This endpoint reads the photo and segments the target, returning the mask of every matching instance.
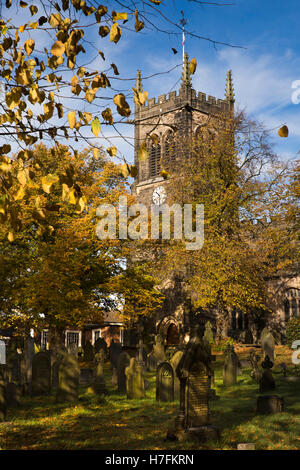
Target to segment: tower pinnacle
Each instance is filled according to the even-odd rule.
[[[191,86],[191,80],[189,66],[189,60],[188,53],[185,52],[184,57],[183,65],[182,78],[182,82],[181,86]]]
[[[136,87],[137,92],[141,92],[143,91],[142,84],[141,74],[141,70],[137,70]]]
[[[235,97],[233,83],[232,76],[232,72],[230,69],[227,73],[226,85],[225,94],[226,101],[233,105],[235,101]]]

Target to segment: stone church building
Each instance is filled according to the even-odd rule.
[[[234,112],[234,92],[231,71],[227,72],[225,99],[217,99],[202,92],[196,92],[192,87],[188,56],[185,52],[180,90],[171,92],[167,96],[163,94],[155,98],[149,99],[147,105],[135,105],[135,164],[137,168],[137,175],[132,186],[132,192],[138,202],[147,205],[154,204],[159,205],[168,202],[168,181],[161,176],[162,160],[172,166],[172,157],[169,152],[174,132],[183,137],[197,135],[197,131],[201,125],[221,112]],[[265,326],[274,324],[274,317],[282,341],[287,320],[292,316],[300,315],[300,276],[290,276],[283,274],[271,280],[267,280],[270,292],[273,313],[257,322],[253,322],[251,315],[246,315],[236,311],[230,312],[229,329],[223,333],[245,343],[256,342],[259,338],[260,332]],[[203,326],[209,320],[216,327],[216,312],[212,309],[208,311],[195,312],[185,292],[184,280],[175,276],[171,279],[166,279],[160,287],[165,296],[164,306],[157,314],[154,331],[155,335],[159,332],[170,346],[177,344],[188,335],[191,328],[195,322]],[[148,153],[148,159],[141,161],[139,157],[139,149],[142,142],[146,142]],[[137,72],[136,88],[139,93],[143,91],[141,72]],[[180,159],[185,155],[181,154]]]

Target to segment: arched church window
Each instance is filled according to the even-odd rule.
[[[284,307],[285,319],[287,322],[289,318],[294,317],[300,316],[300,289],[294,288],[290,288],[285,291],[284,300]]]
[[[164,142],[164,148],[163,165],[164,169],[169,170],[172,166],[172,161],[173,163],[176,157],[175,152],[175,141],[174,134],[172,131],[168,131],[165,137]]]
[[[155,134],[153,134],[152,138],[149,139],[149,174],[150,178],[154,178],[160,174],[161,168],[160,162],[161,156],[161,145],[159,139],[159,137]]]
[[[171,324],[168,329],[167,334],[167,344],[168,346],[173,345],[178,345],[180,341],[179,333],[177,325],[173,324]]]

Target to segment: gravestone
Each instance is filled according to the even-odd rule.
[[[174,401],[174,371],[172,365],[168,362],[163,362],[158,365],[156,376],[156,400],[164,402],[170,402]]]
[[[261,340],[261,346],[264,359],[267,355],[268,356],[270,360],[274,362],[275,354],[274,356],[275,346],[275,341],[273,336],[270,332],[265,334]]]
[[[103,373],[103,368],[105,357],[105,351],[104,349],[100,349],[98,353],[95,354],[94,361],[96,365],[96,368],[95,379],[92,387],[94,392],[97,394],[105,394],[106,392],[106,388],[105,381]]]
[[[211,323],[208,320],[205,324],[205,329],[203,337],[203,340],[206,344],[211,345],[214,343],[214,338],[213,334],[212,327]]]
[[[24,392],[27,393],[31,394],[32,380],[32,363],[34,355],[34,339],[29,335],[25,338],[24,343]]]
[[[138,365],[135,358],[131,358],[129,366],[125,368],[126,382],[126,390],[128,399],[143,398],[145,395],[144,385],[143,368]]]
[[[2,422],[6,420],[7,403],[6,396],[7,373],[7,366],[5,365],[0,365],[0,422]]]
[[[94,350],[93,346],[90,341],[87,341],[84,346],[84,361],[89,362],[93,362],[94,360]]]
[[[111,366],[112,370],[113,368],[117,369],[119,355],[121,354],[122,350],[122,345],[119,343],[115,343],[113,339],[112,341],[109,350],[109,354]]]
[[[71,354],[67,352],[62,353],[62,358],[59,365],[58,374],[58,387],[56,397],[57,402],[73,402],[77,401],[78,397],[78,388],[79,384],[80,368],[78,362],[78,356],[75,354]]]
[[[177,375],[176,370],[179,363],[182,357],[183,353],[184,352],[180,350],[176,352],[175,353],[172,357],[171,356],[170,363],[173,368],[174,374],[174,396],[175,400],[179,399],[180,395],[180,381]]]
[[[40,395],[49,394],[51,387],[51,366],[50,355],[49,351],[38,352],[38,353],[34,355],[32,363],[32,396]]]
[[[59,367],[65,353],[67,353],[67,348],[62,344],[57,347],[55,356],[53,357],[52,358],[52,386],[53,390],[57,390],[59,381],[58,375],[59,371]],[[70,349],[69,347],[69,351],[73,351],[74,355],[76,355],[75,347],[71,347]],[[73,343],[71,343],[75,346],[77,345]]]
[[[2,340],[0,340],[0,365],[5,365],[6,363],[6,345],[4,341]]]
[[[68,353],[73,355],[77,357],[78,357],[79,348],[77,344],[78,343],[73,342],[71,343],[67,346],[67,351]]]
[[[7,400],[7,407],[17,408],[20,404],[21,396],[21,386],[13,382],[11,382],[7,384],[6,394]]]
[[[79,384],[82,385],[90,385],[93,381],[94,377],[93,370],[90,368],[81,368],[80,371]]]
[[[140,339],[138,345],[136,357],[137,363],[143,367],[144,369],[146,364],[147,358],[147,354],[145,349],[144,348],[143,342],[142,339]]]
[[[165,352],[165,348],[163,343],[163,339],[159,333],[155,338],[155,342],[153,346],[153,351],[148,355],[147,360],[147,366],[148,370],[153,371],[155,371],[160,363],[166,361],[167,357]]]
[[[241,443],[237,445],[237,450],[255,450],[255,444],[253,443]]]
[[[226,349],[225,354],[225,359],[223,369],[223,385],[228,386],[229,386],[233,385],[237,383],[237,381],[238,359],[233,346],[230,346]]]
[[[262,414],[273,414],[281,412],[284,410],[284,400],[283,398],[276,395],[267,395],[265,396],[259,396],[257,399],[257,413]]]
[[[256,354],[255,350],[253,349],[251,349],[249,355],[248,360],[250,364],[251,368],[250,377],[258,383],[260,381],[262,374],[259,368],[259,366],[260,356]]]
[[[261,392],[265,392],[273,390],[276,388],[274,379],[271,370],[273,366],[273,362],[270,359],[268,355],[266,355],[264,360],[261,365],[263,367],[264,371],[260,380],[259,385],[259,391]]]
[[[198,329],[194,328],[191,335],[191,338],[177,367],[177,374],[180,380],[180,406],[179,413],[175,421],[175,429],[168,432],[167,438],[174,440],[184,440],[182,439],[195,440],[201,442],[219,439],[219,430],[210,424],[209,399],[209,378],[212,374],[212,368],[210,352],[210,348],[200,338],[200,334]]]
[[[130,357],[128,353],[124,351],[120,354],[118,360],[117,375],[118,391],[124,393],[126,393],[126,378],[125,371],[126,367],[128,367],[130,363]]]
[[[94,344],[94,351],[96,355],[102,349],[104,350],[105,354],[105,359],[108,355],[108,350],[106,340],[105,342],[104,338],[98,337]]]

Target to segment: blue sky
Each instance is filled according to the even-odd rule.
[[[183,10],[188,22],[186,29],[194,33],[222,42],[226,42],[243,48],[235,48],[219,45],[215,46],[206,41],[186,36],[186,49],[190,57],[195,57],[198,64],[197,70],[193,78],[193,87],[197,90],[213,95],[219,98],[223,97],[227,70],[232,69],[235,87],[236,103],[238,107],[265,124],[266,128],[271,129],[276,150],[285,158],[294,159],[300,147],[300,105],[293,104],[291,100],[293,81],[300,80],[300,58],[298,53],[300,44],[300,28],[299,1],[291,0],[284,3],[278,0],[235,0],[233,6],[202,6],[193,1],[168,0],[159,7],[168,15],[171,20],[177,23],[181,17],[180,11]],[[121,73],[128,77],[134,76],[136,69],[140,68],[144,77],[159,72],[163,72],[181,62],[181,37],[148,31],[146,29],[137,34],[131,33],[125,34],[122,51],[117,52],[116,62]],[[178,68],[171,73],[144,80],[144,89],[149,92],[149,98],[178,88],[180,84],[175,85],[180,76],[180,69]],[[286,123],[291,131],[288,139],[282,139],[277,136],[277,128]],[[113,56],[119,46],[114,49],[110,45],[109,50]],[[174,47],[179,51],[175,56],[170,47]],[[141,42],[137,37],[143,38]]]
[[[233,6],[223,6],[201,5],[195,0],[163,0],[160,6],[156,7],[172,22],[178,24],[182,9],[188,22],[186,29],[191,32],[214,40],[231,44],[240,48],[220,45],[186,35],[186,50],[191,58],[195,57],[198,64],[193,80],[193,87],[198,91],[221,98],[223,97],[227,70],[232,68],[236,98],[236,106],[265,124],[266,128],[271,129],[276,151],[286,159],[295,159],[300,148],[300,104],[296,105],[292,103],[292,83],[296,80],[300,80],[300,57],[298,53],[300,46],[299,25],[300,27],[299,0],[289,0],[284,3],[278,0],[232,0]],[[132,27],[132,16],[124,27],[120,21],[123,33],[118,44],[110,43],[108,37],[102,39],[97,33],[98,27],[88,36],[92,43],[86,58],[98,57],[90,64],[90,69],[108,70],[111,63],[117,64],[121,78],[135,78],[137,68],[142,70],[143,77],[159,74],[143,81],[144,90],[149,92],[150,98],[179,88],[180,84],[182,52],[181,34],[165,34],[156,31],[148,25],[138,33],[125,30],[128,25]],[[133,126],[123,125],[118,128],[127,137],[127,142],[117,137],[116,130],[102,126],[103,134],[93,141],[105,147],[115,144],[128,161],[133,161]],[[105,90],[100,94],[112,97],[118,89],[128,96],[132,107],[132,88],[134,80],[112,80],[113,91]],[[22,24],[29,19],[33,21],[27,9],[11,10],[12,22]],[[288,139],[282,139],[277,136],[277,128],[286,123],[291,131]],[[177,31],[176,27],[154,17],[153,22],[164,30]],[[38,29],[36,41],[41,51],[48,39]],[[113,9],[122,12],[121,2],[107,1],[110,13]],[[86,106],[83,102],[66,99],[64,104],[71,109],[73,105]],[[100,113],[94,103],[84,109],[95,114]],[[96,102],[105,107],[110,103],[97,98]],[[106,58],[105,63],[98,54],[97,49],[103,51]],[[141,16],[144,10],[138,0],[136,4]],[[217,3],[231,3],[231,0],[216,0]],[[178,54],[173,54],[171,47],[178,49]],[[164,73],[178,65],[171,73]],[[109,142],[103,137],[110,137]],[[108,74],[113,77],[111,69]]]

